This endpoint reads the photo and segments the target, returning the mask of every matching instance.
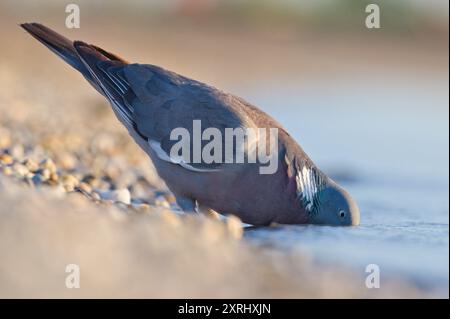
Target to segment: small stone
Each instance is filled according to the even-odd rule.
[[[55,164],[52,159],[48,158],[47,158],[40,163],[40,167],[43,169],[47,169],[50,173],[56,173],[57,169]]]
[[[49,170],[47,169],[42,169],[37,172],[37,173],[41,175],[44,181],[46,181],[50,179],[51,174]]]
[[[131,202],[131,197],[130,193],[128,189],[124,188],[124,189],[113,190],[109,191],[97,191],[99,194],[102,200],[117,202],[121,202],[129,205]]]
[[[159,195],[161,196],[156,197],[155,200],[155,205],[160,206],[166,208],[170,208],[170,204],[168,202],[165,198],[166,197]]]
[[[34,185],[39,185],[46,181],[45,180],[42,175],[38,174],[34,174],[31,178],[32,181]]]
[[[38,164],[31,159],[28,158],[23,161],[22,164],[26,166],[30,172],[36,172],[39,168]]]
[[[6,154],[0,154],[0,162],[6,165],[9,165],[13,163],[14,161],[13,157],[11,155],[4,153]]]
[[[130,191],[133,197],[136,198],[146,198],[149,194],[149,190],[139,183],[134,183],[129,187],[131,188]]]
[[[68,193],[74,191],[75,187],[77,187],[79,183],[79,182],[74,176],[69,174],[70,175],[66,175],[62,176],[61,181],[61,183]]]
[[[84,183],[89,184],[90,184],[90,185],[95,187],[95,185],[93,185],[96,179],[95,175],[89,174],[83,177],[81,181]]]
[[[84,175],[83,174],[83,173],[75,171],[70,173],[81,182]]]
[[[85,175],[81,180],[83,182],[88,184],[92,187],[98,189],[106,189],[110,188],[110,184],[106,181],[104,179],[98,178],[95,176],[91,174],[87,174],[89,175]]]
[[[49,181],[54,183],[58,181],[59,177],[57,173],[55,172],[50,172]]]
[[[231,215],[226,219],[226,223],[227,229],[230,235],[234,238],[238,239],[242,238],[243,233],[243,229],[241,220],[237,217],[233,215]]]
[[[118,201],[119,202],[115,202],[115,205],[123,211],[126,212],[128,212],[129,207],[130,206],[122,202]]]
[[[101,199],[100,195],[98,194],[99,193],[93,192],[92,191],[91,196],[94,201],[100,201]]]
[[[133,207],[137,212],[142,213],[149,213],[151,210],[151,206],[147,204],[143,203],[139,203],[141,204],[133,204]]]
[[[21,177],[23,177],[29,172],[28,168],[24,165],[20,163],[14,163],[12,166],[12,168],[14,172],[15,173]]]
[[[177,205],[176,204],[175,196],[173,194],[169,193],[163,193],[162,196],[164,196],[164,197],[169,204],[169,205],[173,204]]]
[[[90,194],[92,191],[92,187],[88,184],[84,182],[81,182],[78,187],[80,191],[85,192],[83,193]]]
[[[31,172],[29,172],[25,174],[25,178],[27,178],[31,180],[35,174]]]
[[[34,177],[34,180],[32,181],[37,180],[41,182],[39,183],[47,182],[50,178],[50,172],[46,169],[39,169],[32,175],[37,175],[40,177]]]

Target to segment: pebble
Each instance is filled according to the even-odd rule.
[[[94,201],[100,201],[101,199],[100,195],[98,194],[99,193],[93,192],[92,191],[91,196]]]
[[[116,202],[115,201],[116,206],[120,209],[125,212],[128,212],[129,210],[129,205],[126,204],[120,201]],[[114,202],[113,203],[114,205]]]
[[[57,169],[55,164],[52,159],[48,158],[44,160],[40,163],[40,166],[41,168],[49,171],[49,173],[56,173]]]
[[[79,183],[78,179],[76,179],[73,175],[67,174],[69,175],[63,175],[61,178],[61,183],[66,190],[67,192],[71,192],[75,190],[75,187],[77,187]]]
[[[170,204],[168,202],[165,197],[160,195],[155,198],[155,205],[160,206],[166,208],[170,208]]]
[[[97,177],[91,174],[87,174],[89,175],[85,175],[81,180],[83,182],[90,185],[92,188],[99,189],[106,189],[110,188],[111,185],[105,180]]]
[[[12,169],[14,172],[15,173],[19,175],[19,177],[25,177],[28,172],[29,174],[29,169],[24,165],[20,163],[17,162],[12,165]]]
[[[30,172],[35,172],[39,169],[39,165],[31,159],[28,158],[23,161],[22,164],[25,165]]]
[[[59,176],[56,174],[58,173],[50,172],[49,180],[51,183],[56,184],[57,180],[58,182]]]
[[[131,197],[130,193],[128,189],[124,188],[124,189],[113,190],[107,191],[102,191],[98,190],[96,191],[99,195],[102,200],[107,200],[115,202],[121,202],[129,205],[131,202]]]
[[[138,198],[144,198],[150,195],[152,193],[148,191],[148,189],[139,183],[135,183],[131,185],[130,186],[130,191],[133,197]]]
[[[84,182],[81,182],[78,186],[79,190],[87,194],[91,194],[92,190],[92,187],[88,184]]]
[[[5,154],[0,154],[0,161],[2,164],[9,165],[13,163],[14,161],[13,157],[11,155],[4,153]]]
[[[138,212],[141,213],[147,213],[151,212],[151,206],[145,203],[140,203],[138,204],[132,204],[133,209]]]
[[[56,185],[56,186],[48,188],[49,193],[58,198],[63,198],[68,195],[66,191],[62,185]]]
[[[31,178],[32,181],[34,185],[39,185],[46,181],[46,180],[42,175],[38,174],[34,174]]]
[[[95,187],[97,186],[93,184],[96,182],[96,177],[94,175],[90,174],[87,174],[89,175],[85,175],[82,179],[81,182],[84,183],[88,184]]]

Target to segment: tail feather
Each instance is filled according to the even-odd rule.
[[[123,73],[123,67],[129,63],[114,54],[94,45],[87,44],[80,41],[73,42],[43,25],[36,23],[25,23],[20,25],[35,38],[43,44],[82,74],[100,94],[104,95],[111,103],[114,111],[121,121],[131,130],[135,130],[136,125],[133,119],[133,112],[131,106],[124,101],[125,95],[131,91]]]
[[[24,23],[20,25],[23,28],[35,38],[70,65],[81,73],[98,92],[106,96],[106,95],[100,84],[89,69],[80,56],[75,47],[74,42],[57,33],[44,25],[37,23]],[[94,50],[97,61],[116,61],[127,65],[126,61],[114,54],[94,45],[85,45],[90,47],[93,52]]]
[[[35,38],[70,65],[80,72],[84,75],[89,75],[89,73],[82,62],[79,58],[77,53],[73,45],[73,42],[63,36],[48,28],[43,25],[36,23],[24,23],[20,25],[29,33]]]

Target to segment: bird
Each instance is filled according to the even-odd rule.
[[[222,215],[235,215],[244,223],[256,226],[267,226],[273,224],[306,224],[340,226],[354,226],[360,224],[360,212],[357,203],[348,192],[319,169],[290,134],[275,119],[242,98],[152,64],[130,63],[117,55],[98,46],[80,41],[72,41],[40,23],[22,23],[21,27],[84,76],[94,89],[107,99],[119,121],[123,124],[132,138],[150,158],[157,172],[174,196],[177,204],[184,213],[193,214],[217,212]],[[225,133],[240,128],[276,129],[276,137],[260,134],[253,135],[246,141],[247,145],[270,145],[273,149],[273,158],[277,169],[272,173],[262,174],[261,169],[265,164],[261,160],[242,162],[225,161],[225,154],[217,153],[219,160],[214,161],[206,160],[189,161],[193,155],[186,156],[172,151],[177,141],[173,136],[176,129],[195,134],[195,121],[202,124],[200,131],[202,137],[206,132]],[[200,147],[205,146],[209,140],[200,140]],[[223,136],[218,146],[226,147]],[[192,145],[188,145],[188,153],[195,150]],[[237,154],[237,149],[232,149],[232,155]],[[247,149],[245,155],[250,155]]]

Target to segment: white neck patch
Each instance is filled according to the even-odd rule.
[[[306,208],[310,213],[313,209],[314,205],[314,199],[319,189],[319,178],[314,170],[305,166],[303,166],[302,170],[297,172],[296,178],[297,188],[297,195],[299,199],[301,199]]]

